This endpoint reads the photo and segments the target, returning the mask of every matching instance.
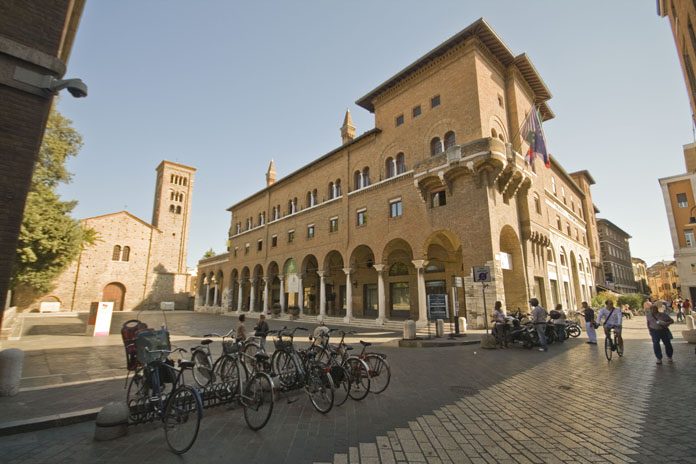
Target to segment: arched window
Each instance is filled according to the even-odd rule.
[[[355,171],[354,176],[354,190],[358,190],[358,189],[362,188],[362,179],[361,172],[359,171]]]
[[[291,198],[289,201],[288,199],[288,214],[292,214],[293,212],[293,203]]]
[[[505,142],[505,139],[503,134],[501,132],[498,136],[498,137],[501,141]]]
[[[536,193],[535,192],[533,197],[534,199],[534,204],[535,210],[537,214],[541,214],[541,204],[539,195]]]
[[[369,168],[370,167],[365,167],[362,172],[362,183],[364,187],[366,187],[370,185]]]
[[[491,134],[492,138],[497,138],[497,132],[495,128],[491,128]]]
[[[318,202],[318,193],[317,189],[314,189],[312,192],[312,205],[316,205]]]
[[[396,159],[396,173],[397,175],[406,172],[405,159],[405,155],[401,152],[397,154]]]
[[[334,184],[333,182],[329,182],[328,189],[328,198],[331,199],[335,198],[335,193]]]
[[[130,247],[128,246],[123,247],[123,248],[121,260],[124,261],[129,261],[130,249]]]
[[[561,266],[566,266],[566,257],[564,249],[561,248],[560,255],[560,262]]]
[[[339,197],[342,196],[341,183],[340,179],[337,179],[334,184],[335,188],[335,197]]]
[[[175,205],[171,204],[173,205],[170,205],[169,211],[173,213],[174,213],[176,208]]]
[[[173,201],[175,197],[175,193],[176,192],[172,191],[170,193],[170,200],[172,200]]]
[[[185,178],[183,178],[183,186],[187,186],[187,179]]]
[[[394,176],[395,174],[395,169],[394,160],[392,157],[388,157],[385,161],[385,176],[386,178],[390,178]]]
[[[442,153],[442,143],[439,137],[436,137],[431,140],[430,145],[431,156],[434,156],[440,153]]]
[[[306,207],[310,207],[313,206],[313,200],[311,191],[308,191],[306,195]]]
[[[112,260],[115,261],[120,261],[121,251],[121,246],[119,245],[115,245],[113,248],[112,256]]]
[[[174,183],[174,176],[173,173],[170,177],[170,183]]]
[[[293,206],[293,213],[296,213],[298,210],[298,201],[297,197],[295,197],[292,204]]]
[[[176,209],[176,214],[181,214],[182,210],[181,206],[177,206]]]
[[[444,141],[444,147],[446,151],[456,145],[456,137],[454,131],[450,131],[445,134]]]
[[[562,224],[560,216],[557,216],[556,219],[556,224],[557,228],[559,231],[562,230]]]
[[[405,264],[401,262],[396,262],[390,267],[389,272],[389,276],[395,276],[408,275],[408,266]]]

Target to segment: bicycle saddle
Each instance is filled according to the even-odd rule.
[[[266,353],[262,352],[257,352],[255,355],[255,359],[258,361],[264,361],[269,359],[269,357]]]
[[[362,340],[360,340],[360,342],[363,346],[368,347],[372,345],[372,343],[370,342],[366,342]]]
[[[348,351],[355,349],[351,346],[346,346],[345,349],[347,351]]]
[[[203,345],[207,345],[213,342],[213,340],[209,339],[205,339],[200,342],[202,346]]]

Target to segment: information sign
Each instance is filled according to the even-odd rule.
[[[112,302],[99,302],[98,305],[95,325],[94,330],[94,336],[109,336],[111,322],[114,303]]]
[[[427,300],[428,320],[434,320],[441,319],[445,320],[449,319],[447,307],[448,301],[446,294],[429,294]]]
[[[474,282],[491,282],[491,278],[490,267],[486,266],[479,266],[477,267],[473,267]]]

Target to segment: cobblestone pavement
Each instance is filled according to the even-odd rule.
[[[206,409],[198,441],[181,462],[282,463],[332,462],[336,463],[459,462],[696,462],[696,424],[693,420],[693,403],[674,399],[688,396],[696,380],[694,349],[675,338],[675,365],[655,366],[650,343],[644,339],[626,340],[626,357],[607,363],[601,347],[589,346],[580,339],[551,347],[548,353],[518,349],[484,351],[474,346],[425,349],[380,348],[391,362],[393,377],[389,388],[382,395],[371,395],[361,402],[350,401],[326,415],[317,414],[303,395],[290,405],[280,397],[268,426],[256,433],[246,428],[240,409]],[[94,424],[86,423],[60,428],[0,438],[0,454],[5,462],[123,462],[134,459],[150,462],[171,462],[176,458],[168,451],[162,429],[153,425],[131,427],[127,437],[103,444],[92,440]],[[635,334],[642,334],[644,321],[636,322]]]

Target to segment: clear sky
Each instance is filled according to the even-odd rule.
[[[60,189],[65,199],[78,199],[75,217],[87,217],[125,209],[147,221],[151,220],[156,167],[163,158],[198,168],[193,196],[188,263],[192,268],[208,247],[223,253],[231,218],[226,208],[265,186],[265,172],[271,158],[275,158],[279,179],[340,145],[339,129],[345,110],[350,108],[358,134],[373,128],[374,116],[353,102],[433,48],[480,17],[485,17],[514,54],[527,52],[554,96],[548,103],[557,117],[544,125],[549,150],[569,172],[588,169],[597,182],[592,193],[601,215],[630,233],[632,254],[650,263],[672,257],[672,245],[658,178],[684,172],[682,145],[693,141],[687,94],[668,20],[657,16],[655,0],[575,1],[495,1],[354,0],[349,2],[321,0],[288,1],[88,0],[68,67],[67,77],[80,77],[89,85],[89,98],[78,100],[64,94],[58,107],[84,136],[84,149],[68,166],[74,174],[73,183]]]

